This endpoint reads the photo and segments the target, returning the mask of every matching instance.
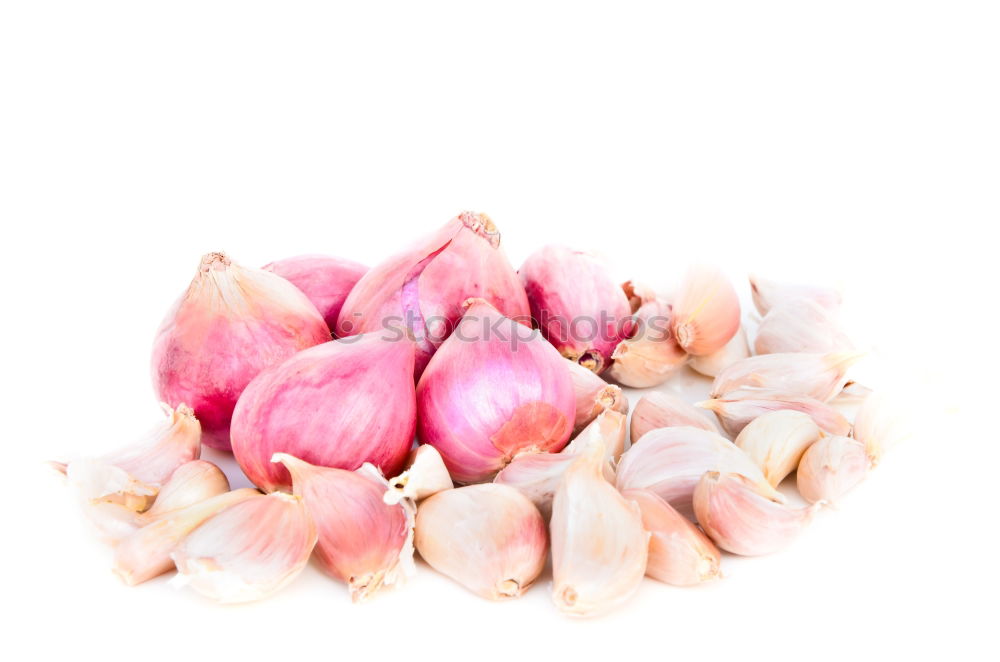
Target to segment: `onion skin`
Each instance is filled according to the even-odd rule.
[[[315,307],[306,296],[286,280],[270,272],[242,267],[219,252],[203,256],[198,272],[187,290],[163,320],[154,342],[152,358],[152,377],[158,398],[175,408],[184,403],[192,407],[202,426],[202,443],[221,450],[230,450],[230,422],[236,402],[247,384],[263,370],[279,363],[301,350],[330,340],[330,331]]]
[[[471,302],[455,333],[443,344],[428,365],[417,385],[418,435],[421,442],[433,445],[440,453],[454,480],[460,483],[482,482],[490,479],[520,451],[557,452],[565,446],[573,429],[576,411],[576,398],[572,380],[564,359],[539,333],[503,317],[498,311],[483,300],[476,299]]]
[[[361,278],[348,296],[338,318],[335,333],[339,338],[376,331],[388,327],[404,327],[417,341],[415,373],[418,378],[434,353],[455,328],[463,313],[463,302],[472,297],[483,298],[505,315],[527,325],[530,321],[530,312],[523,286],[500,246],[500,235],[487,215],[464,211],[428,237],[373,268]]]
[[[307,296],[323,317],[332,332],[335,328],[339,314],[351,290],[369,269],[365,266],[349,260],[324,255],[309,254],[291,257],[273,262],[265,266],[264,270],[270,271],[288,280]]]
[[[612,354],[620,342],[626,339],[631,328],[631,306],[622,287],[614,282],[601,264],[589,254],[560,246],[546,246],[528,257],[518,272],[526,291],[531,310],[532,318],[544,337],[564,356],[599,374],[611,365]],[[580,320],[591,323],[578,326]],[[594,337],[577,337],[578,333]]]
[[[253,483],[266,491],[289,488],[291,484],[287,468],[271,462],[271,457],[278,452],[287,453],[314,465],[354,470],[366,462],[372,463],[386,475],[395,475],[402,469],[413,440],[416,411],[413,380],[414,344],[407,339],[366,333],[363,337],[333,341],[301,352],[282,364],[263,372],[247,387],[236,408],[232,428],[233,452],[243,471]]]

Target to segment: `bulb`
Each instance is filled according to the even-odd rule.
[[[322,255],[300,255],[276,261],[266,265],[263,269],[274,273],[289,281],[304,294],[313,303],[331,330],[335,329],[338,316],[348,295],[355,285],[367,272],[368,268],[353,261]]]

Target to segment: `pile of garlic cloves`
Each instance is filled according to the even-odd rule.
[[[97,458],[54,462],[98,536],[113,547],[112,572],[130,587],[174,571],[171,582],[220,603],[250,602],[269,596],[295,580],[310,561],[358,603],[405,582],[417,569],[415,554],[433,570],[489,601],[515,599],[530,590],[548,590],[557,609],[570,616],[598,616],[628,601],[646,577],[675,586],[695,586],[721,578],[728,554],[756,556],[785,550],[826,505],[838,502],[866,478],[907,431],[891,398],[851,381],[851,369],[865,358],[840,324],[841,295],[834,289],[750,277],[747,290],[758,315],[743,315],[738,288],[720,268],[691,267],[671,297],[640,283],[614,281],[600,260],[582,252],[550,245],[532,254],[517,272],[506,259],[495,224],[486,215],[466,212],[372,269],[344,259],[312,255],[277,260],[263,270],[240,266],[220,252],[203,256],[193,282],[168,314],[153,346],[154,381],[166,419],[132,446]],[[256,488],[232,489],[221,468],[201,458],[202,443],[232,455]],[[576,335],[567,320],[594,320],[595,337]],[[701,381],[708,399],[683,391],[681,376]]]

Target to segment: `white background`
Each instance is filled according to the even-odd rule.
[[[678,659],[841,659],[908,654],[995,655],[996,575],[996,265],[1000,131],[998,20],[995,2],[857,2],[462,4],[191,2],[6,2],[0,10],[0,219],[3,229],[3,432],[7,472],[2,553],[5,649],[16,657],[108,659],[246,658],[413,659],[533,658]],[[109,573],[110,553],[90,538],[60,483],[41,466],[41,459],[100,453],[138,436],[159,416],[147,373],[152,335],[168,305],[187,285],[203,252],[222,249],[248,265],[303,252],[325,252],[373,263],[467,207],[492,215],[514,265],[543,243],[560,242],[602,253],[617,274],[668,288],[691,261],[724,264],[744,292],[746,271],[841,285],[850,328],[872,353],[856,374],[872,387],[892,389],[913,406],[917,434],[887,457],[867,482],[781,554],[755,559],[724,558],[724,581],[691,590],[646,581],[633,601],[602,619],[573,622],[552,609],[545,578],[520,601],[488,604],[421,565],[414,581],[363,606],[351,606],[344,588],[311,568],[290,587],[266,602],[224,609],[159,581],[128,589]]]

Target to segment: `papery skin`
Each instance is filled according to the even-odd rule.
[[[336,336],[342,337],[382,330],[385,326],[402,327],[418,342],[414,373],[418,378],[434,353],[454,329],[463,313],[463,302],[472,297],[483,298],[508,317],[530,326],[530,310],[523,286],[500,246],[500,236],[491,219],[483,213],[463,212],[432,234],[369,270],[354,287],[344,304],[337,323]]]
[[[691,355],[700,356],[711,354],[724,347],[740,328],[740,306],[738,296],[730,280],[717,267],[697,266],[690,269],[684,279],[673,307],[671,325],[674,336],[681,348]]]
[[[684,426],[700,428],[713,433],[720,433],[719,427],[708,412],[687,402],[672,394],[664,392],[651,392],[642,396],[636,405],[632,415],[630,426],[630,436],[632,444],[636,444],[647,432],[659,428]]]
[[[596,443],[579,455],[566,471],[554,497],[550,528],[552,543],[553,571],[553,600],[560,611],[573,616],[592,616],[608,611],[628,599],[637,589],[645,573],[649,546],[649,535],[643,528],[641,513],[638,505],[625,499],[606,479],[603,473],[605,450]]]
[[[178,467],[161,488],[152,507],[137,516],[138,522],[147,523],[171,511],[182,509],[206,499],[229,491],[229,482],[224,473],[213,463],[203,460],[193,460]]]
[[[426,368],[417,386],[418,436],[421,442],[433,445],[441,454],[453,479],[460,484],[489,480],[518,453],[529,450],[544,452],[561,450],[569,439],[576,414],[576,397],[566,360],[535,331],[502,317],[498,311],[483,300],[470,300],[468,309],[455,333],[443,344]]]
[[[794,299],[771,309],[758,326],[754,347],[756,354],[792,353],[827,353],[852,350],[852,343],[840,328],[834,313],[811,300],[805,299]]]
[[[665,583],[678,586],[691,586],[720,577],[721,554],[711,540],[688,519],[679,513],[664,500],[649,490],[628,490],[622,493],[623,497],[634,502],[640,507],[643,526],[651,535],[645,575]]]
[[[819,286],[779,282],[752,275],[749,278],[752,296],[755,306],[762,316],[766,316],[774,308],[787,302],[802,299],[806,299],[835,313],[840,307],[842,298],[839,292],[833,288]]]
[[[395,504],[408,498],[412,503],[416,503],[443,490],[452,489],[454,485],[443,459],[438,451],[430,444],[422,444],[410,453],[410,459],[406,471],[390,479],[382,501],[388,504]]]
[[[714,412],[726,433],[733,437],[737,436],[747,424],[768,411],[785,410],[800,411],[808,415],[826,432],[836,435],[845,435],[850,433],[851,425],[847,419],[830,405],[815,399],[803,396],[795,396],[763,390],[738,390],[727,394],[724,398],[717,398],[698,403],[696,405]]]
[[[782,498],[767,481],[760,469],[743,451],[722,436],[699,428],[685,427],[671,427],[654,430],[646,434],[640,443],[633,446],[623,456],[617,468],[616,486],[621,491],[632,489],[648,489],[665,500],[680,513],[689,517],[693,515],[692,500],[695,487],[706,471],[738,472],[748,477],[762,492],[776,499]]]
[[[146,522],[142,527],[121,541],[115,548],[113,571],[127,584],[132,586],[145,582],[174,568],[174,563],[171,557],[182,539],[213,515],[235,504],[260,494],[256,489],[244,488],[232,492],[227,491],[170,511],[162,513]]]
[[[613,362],[608,373],[610,377],[624,385],[637,388],[646,388],[662,384],[689,360],[688,354],[677,342],[671,326],[671,305],[647,289],[627,282],[624,287],[626,294],[631,294],[630,300],[637,300],[638,306],[634,311],[631,334],[617,345],[612,355]]]
[[[601,412],[610,409],[627,415],[629,407],[629,401],[618,386],[606,382],[592,371],[572,361],[566,360],[577,398],[575,421],[573,435],[577,434],[593,421]]]
[[[524,453],[517,456],[494,477],[494,483],[513,487],[530,499],[547,522],[551,518],[552,500],[565,472],[580,454],[586,453],[595,445],[605,452],[605,462],[602,466],[603,473],[609,481],[614,481],[614,465],[624,449],[626,428],[624,415],[613,411],[605,411],[559,453]]]
[[[300,350],[331,340],[330,331],[317,310],[304,294],[288,281],[270,272],[242,267],[221,253],[210,253],[203,256],[199,270],[186,292],[165,317],[154,341],[152,360],[153,383],[158,397],[174,407],[184,402],[192,407],[202,424],[203,444],[222,450],[230,450],[229,428],[233,410],[240,395],[249,382],[264,369],[280,363]]]
[[[804,413],[790,410],[781,410],[764,413],[749,423],[734,440],[735,445],[742,449],[762,470],[768,481],[776,487],[797,467],[801,458],[808,448],[824,436],[823,432],[811,417]]]
[[[295,496],[301,497],[317,529],[318,537],[314,553],[323,569],[332,576],[348,583],[353,602],[363,601],[384,586],[393,585],[413,572],[413,510],[410,504],[388,505],[382,500],[388,483],[371,464],[366,464],[356,471],[313,466],[285,453],[276,453],[272,461],[281,462],[290,472]]]
[[[442,491],[424,500],[417,510],[415,544],[422,558],[437,571],[451,578],[469,590],[487,599],[498,600],[518,597],[534,583],[544,567],[548,546],[548,537],[544,521],[535,506],[517,491],[504,485],[480,484]]]
[[[866,397],[859,408],[850,435],[864,444],[873,467],[878,465],[887,450],[909,436],[908,427],[900,405],[881,392],[873,392]]]
[[[385,337],[375,333],[327,343],[302,352],[261,374],[247,387],[234,412],[232,430],[233,452],[243,471],[252,482],[265,491],[290,488],[290,481],[286,468],[270,461],[275,452],[284,452],[316,465],[352,470],[369,461],[386,474],[393,475],[401,470],[412,442],[415,427],[416,407],[412,375],[415,352],[413,343],[404,337],[393,337],[389,331]]]
[[[830,436],[819,441],[808,449],[800,460],[796,477],[798,489],[803,498],[812,503],[821,502],[835,503],[865,479],[872,467],[872,463],[866,451],[864,444],[857,440],[842,436]]]
[[[280,492],[265,495],[252,496],[215,514],[186,537],[171,555],[179,574],[170,582],[176,586],[190,586],[199,593],[220,603],[237,603],[253,601],[275,593],[293,580],[307,564],[317,539],[317,530],[301,498]]]
[[[282,259],[265,265],[263,269],[277,274],[290,282],[307,296],[323,317],[331,332],[335,329],[340,312],[350,292],[356,284],[368,271],[368,267],[353,261],[325,255],[307,254]]]
[[[744,556],[753,556],[773,553],[788,546],[801,530],[812,518],[819,504],[799,509],[775,501],[760,493],[755,485],[744,476],[734,473],[707,472],[698,483],[694,495],[694,508],[699,523],[705,532],[721,549]]]
[[[610,364],[612,352],[629,331],[630,305],[622,289],[610,276],[602,264],[591,255],[562,246],[550,245],[540,249],[527,258],[518,271],[528,299],[532,318],[544,337],[565,357],[600,375]]]
[[[745,330],[742,325],[734,336],[720,349],[707,355],[690,357],[688,364],[693,370],[705,376],[714,377],[732,364],[750,356],[751,354]]]
[[[837,395],[847,383],[847,370],[865,354],[858,352],[837,352],[826,354],[789,353],[760,355],[748,358],[731,365],[720,373],[714,380],[711,397],[718,398],[737,390],[765,390],[789,395],[806,396],[825,402]]]

